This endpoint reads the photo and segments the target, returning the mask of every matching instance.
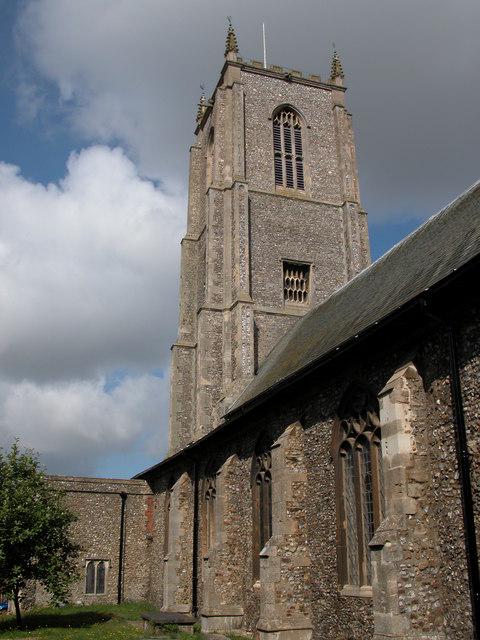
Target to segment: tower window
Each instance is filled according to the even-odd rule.
[[[304,264],[298,264],[290,262],[283,262],[283,269],[284,302],[288,303],[305,305],[309,302],[310,272],[310,265]]]
[[[274,164],[275,182],[276,186],[292,189],[305,190],[304,172],[304,163],[301,120],[298,114],[292,108],[284,108],[277,112],[273,119]]]

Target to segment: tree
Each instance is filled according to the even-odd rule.
[[[58,603],[66,600],[69,585],[75,577],[75,563],[79,548],[70,538],[70,527],[77,517],[65,506],[62,492],[54,489],[48,481],[39,463],[37,455],[31,451],[21,451],[16,440],[8,452],[0,448],[0,590],[14,601],[18,628],[23,628],[20,607],[21,592],[29,581],[39,581],[51,596],[53,601]]]

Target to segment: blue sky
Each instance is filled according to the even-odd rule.
[[[21,442],[38,450],[50,472],[128,477],[159,460],[167,449],[169,347],[176,334],[179,242],[184,228],[188,153],[201,83],[212,90],[222,64],[226,13],[234,16],[242,56],[255,59],[261,55],[260,24],[266,22],[270,62],[327,75],[332,41],[337,42],[347,75],[348,105],[353,113],[363,205],[369,213],[372,255],[375,259],[478,178],[480,91],[478,87],[480,4],[474,1],[406,0],[402,3],[346,0],[302,0],[293,13],[277,11],[283,0],[238,3],[209,0],[192,21],[195,2],[166,0],[35,0],[0,0],[0,296],[4,317],[0,351],[0,445],[19,435]]]

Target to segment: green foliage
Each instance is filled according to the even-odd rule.
[[[193,624],[193,633],[197,635],[201,633],[201,624],[197,622]]]
[[[234,633],[229,632],[225,634],[229,639],[230,640],[252,640],[252,638],[251,637],[239,635]]]
[[[31,451],[21,451],[16,441],[8,452],[0,448],[0,590],[13,599],[17,606],[19,594],[31,579],[40,582],[51,595],[54,602],[62,602],[66,600],[69,584],[75,577],[75,562],[79,547],[70,540],[70,526],[76,519],[73,513],[65,506],[62,493],[52,488],[40,467],[37,456]]]
[[[166,633],[170,634],[174,634],[178,632],[179,628],[177,624],[172,624],[168,623],[166,624],[158,625],[161,630]]]

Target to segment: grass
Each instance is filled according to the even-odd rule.
[[[62,608],[56,608],[34,609],[23,615],[25,630],[15,630],[15,615],[0,615],[0,640],[80,640],[134,640],[144,638],[143,628],[139,623],[141,613],[154,608],[147,603],[124,603],[120,605],[69,606]],[[193,634],[189,634],[179,631],[177,625],[163,625],[160,632],[164,640],[205,640],[205,636],[200,631],[200,624],[195,624]],[[250,640],[252,639],[232,633],[227,633],[229,640]]]
[[[140,621],[140,613],[152,609],[150,605],[143,603],[125,603],[120,605],[69,606],[62,608],[52,608],[32,610],[24,615],[25,630],[15,630],[15,616],[10,615],[0,616],[0,640],[14,639],[37,640],[47,639],[52,640],[132,640],[144,637],[143,630],[140,625],[133,625],[132,621]]]

